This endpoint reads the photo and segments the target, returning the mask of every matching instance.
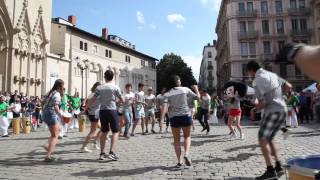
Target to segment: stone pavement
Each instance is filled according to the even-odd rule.
[[[137,179],[212,179],[216,180],[225,179],[231,180],[236,179],[250,179],[264,172],[265,168],[264,161],[257,143],[257,126],[250,124],[243,127],[246,136],[246,140],[234,140],[230,141],[227,135],[228,131],[224,125],[214,126],[210,135],[205,135],[200,132],[200,128],[197,124],[196,130],[193,134],[191,155],[194,165],[190,168],[184,168],[177,170],[172,168],[176,163],[171,134],[159,134],[143,136],[139,134],[129,140],[119,140],[117,155],[121,158],[119,162],[101,161],[97,161],[99,150],[88,154],[80,153],[79,149],[85,135],[84,133],[74,132],[69,133],[69,137],[62,140],[58,146],[55,155],[60,159],[52,163],[46,163],[42,161],[45,155],[45,151],[40,147],[46,143],[48,135],[47,131],[43,129],[28,135],[11,136],[10,138],[4,138],[0,139],[0,179],[39,179],[43,180],[50,179]],[[320,154],[319,138],[320,136],[319,125],[310,125],[306,127],[301,127],[293,130],[291,137],[287,140],[283,140],[282,136],[278,135],[277,140],[280,142],[281,154],[283,160],[289,157],[312,154]]]

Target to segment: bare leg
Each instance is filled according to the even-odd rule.
[[[182,128],[184,137],[184,144],[185,156],[188,157],[190,153],[191,143],[191,126],[187,127],[184,127]]]
[[[240,123],[241,119],[241,115],[236,117],[235,116],[236,121],[236,125],[238,130],[239,130],[239,133],[242,134],[242,131]]]
[[[51,136],[48,141],[48,145],[47,158],[51,158],[51,156],[55,148],[57,143],[58,143],[58,136],[60,129],[60,125],[58,124],[54,125],[49,127],[49,128]]]
[[[141,123],[142,133],[146,132],[145,131],[145,125],[144,127],[145,122],[145,118],[141,118]]]
[[[171,130],[172,128],[172,132],[174,140],[174,147],[176,155],[176,157],[178,161],[178,163],[181,163],[181,153],[180,138],[180,130],[182,129],[178,128],[173,128],[172,126]]]
[[[146,132],[148,132],[148,126],[150,119],[150,117],[146,117],[145,119],[144,117],[145,124]]]
[[[260,139],[259,142],[259,144],[261,148],[261,150],[263,154],[267,167],[270,166],[272,166],[271,160],[271,156],[270,151],[268,145],[269,145],[269,141],[264,139]]]
[[[274,157],[276,161],[281,161],[279,159],[277,150],[276,145],[274,141],[270,141],[269,143],[270,145],[271,155],[274,156]]]
[[[233,128],[232,125],[234,121],[235,118],[233,116],[229,116],[228,119],[228,124],[227,122],[228,127],[232,133],[235,133]]]
[[[101,153],[105,153],[105,149],[106,137],[108,133],[109,132],[101,132],[100,141],[100,145]]]
[[[114,152],[115,150],[116,145],[118,140],[119,133],[117,132],[118,133],[113,133],[112,136],[110,150],[110,152]]]
[[[139,121],[139,119],[135,119],[133,123],[132,131],[131,134],[134,135],[134,132]]]
[[[89,143],[92,138],[95,137],[97,126],[98,128],[98,122],[91,122],[91,126],[90,131],[86,138],[85,139],[84,143],[83,144],[82,148],[85,148]]]
[[[150,117],[152,125],[152,131],[154,131],[154,128],[156,121],[155,122],[155,117],[153,116],[151,117]]]

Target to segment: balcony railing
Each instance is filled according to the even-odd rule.
[[[258,11],[256,10],[251,11],[253,10],[247,10],[245,11],[237,11],[236,16],[239,17],[257,17]]]
[[[258,31],[254,30],[256,31],[249,31],[243,32],[239,32],[239,40],[251,39],[255,39],[258,38]]]
[[[306,8],[289,8],[288,11],[289,15],[295,16],[306,15],[310,15],[311,13],[311,9],[309,8],[304,7]]]
[[[275,57],[276,55],[272,53],[267,53],[269,54],[262,54],[261,56],[261,60],[264,62],[270,62],[275,60]]]
[[[214,69],[213,68],[213,65],[208,65],[207,69],[210,70]]]
[[[304,30],[291,30],[291,36],[311,36],[312,34],[312,30],[310,29],[306,29]]]

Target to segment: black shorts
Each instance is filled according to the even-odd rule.
[[[111,128],[112,133],[116,133],[119,132],[119,125],[118,120],[119,116],[118,115],[118,111],[116,110],[100,110],[100,114],[99,112],[100,117],[101,127],[101,131],[105,133],[110,131]]]
[[[269,141],[273,140],[277,132],[281,129],[281,125],[285,122],[287,115],[287,113],[285,112],[271,112],[273,113],[268,113],[264,114],[263,118],[261,122],[260,127],[258,134],[258,138],[261,139],[265,139]]]
[[[92,122],[98,122],[99,121],[98,117],[97,119],[95,115],[88,115],[88,117],[91,123]]]
[[[170,120],[171,127],[178,128],[191,126],[192,124],[192,119],[191,115],[186,115],[182,116],[179,116],[171,117]]]

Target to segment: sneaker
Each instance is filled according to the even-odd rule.
[[[150,131],[154,134],[157,133],[153,130]]]
[[[57,160],[56,158],[52,157],[48,158],[50,157],[46,157],[44,160],[44,162],[53,162]]]
[[[9,137],[9,135],[4,135],[1,137],[6,138],[4,137]]]
[[[166,127],[166,133],[170,132],[168,131],[168,127]]]
[[[58,139],[61,140],[64,138],[61,136],[59,136]]]
[[[262,176],[256,177],[256,180],[278,180],[278,178],[277,174],[275,170],[271,171],[267,171],[269,170],[265,171],[265,172]]]
[[[101,155],[99,156],[98,160],[105,160],[103,159],[107,158],[106,152],[105,154],[104,152],[99,154]]]
[[[126,133],[123,137],[127,139],[129,139],[128,133],[127,135]]]
[[[240,134],[240,139],[243,140],[244,140],[245,137],[243,133]]]
[[[84,153],[91,153],[93,151],[87,148],[88,147],[83,147],[82,149],[81,147],[81,152]]]
[[[67,135],[63,135],[63,137],[69,137]]]
[[[143,131],[142,135],[146,135],[145,131],[144,133]]]
[[[131,133],[130,136],[135,136],[134,133]]]
[[[117,161],[120,159],[115,155],[117,154],[112,153],[111,152],[108,156],[109,159],[113,161]]]
[[[192,164],[190,159],[186,156],[184,158],[186,167],[187,166],[191,166],[191,164]]]
[[[201,132],[205,132],[203,131],[207,130],[207,128],[203,128]]]
[[[279,166],[275,166],[275,170],[277,174],[278,178],[280,178],[283,174],[284,176],[284,170],[282,166],[280,165],[281,166],[277,165]]]
[[[233,133],[231,133],[230,138],[230,139],[234,139],[238,137],[237,136],[235,132]]]
[[[182,165],[181,163],[178,163],[173,167],[179,169],[183,166]]]

